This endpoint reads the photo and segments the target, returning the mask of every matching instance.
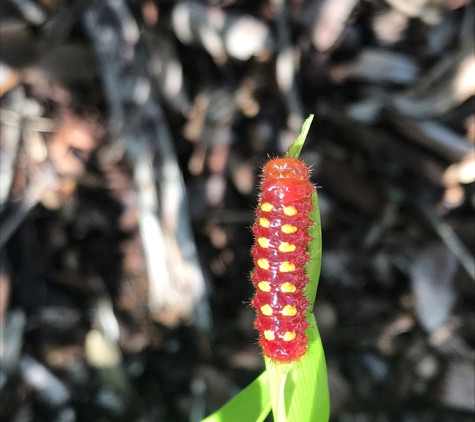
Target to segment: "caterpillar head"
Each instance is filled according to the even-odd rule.
[[[289,179],[307,181],[309,178],[309,172],[308,168],[304,163],[297,159],[291,158],[280,158],[269,161],[264,167],[263,172],[264,181],[271,179]]]

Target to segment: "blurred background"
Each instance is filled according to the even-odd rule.
[[[325,347],[334,422],[467,422],[475,420],[475,284],[474,280],[475,218],[475,113],[474,2],[462,0],[0,0],[0,421],[5,422],[197,422],[238,393],[264,370],[253,324],[250,248],[260,169],[268,158],[283,154],[310,113],[316,115],[301,157],[312,169],[312,180],[318,187],[323,229],[323,268],[314,311]]]

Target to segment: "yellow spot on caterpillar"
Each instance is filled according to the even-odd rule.
[[[279,272],[285,273],[289,272],[293,272],[295,269],[295,265],[287,261],[285,261],[281,263],[279,267]],[[267,263],[268,265],[268,262]]]
[[[296,290],[296,286],[288,282],[284,283],[283,283],[281,287],[281,292],[286,293],[294,293]]]
[[[258,259],[257,264],[260,268],[264,270],[268,270],[269,268],[269,261],[267,259],[261,258],[262,259]]]
[[[298,228],[292,225],[286,224],[281,227],[281,231],[286,234],[291,234],[296,232]]]
[[[288,342],[294,340],[296,337],[296,333],[292,331],[293,332],[286,332],[284,335],[283,340]]]
[[[271,341],[275,340],[275,336],[273,331],[269,330],[265,330],[264,332],[264,336],[266,340]]]
[[[287,216],[293,216],[297,214],[297,212],[296,208],[292,206],[288,206],[283,208],[283,213]]]
[[[271,290],[270,282],[262,281],[258,283],[258,289],[264,292],[270,292]]]
[[[285,316],[295,316],[297,312],[297,310],[294,306],[288,305],[286,305],[282,310],[282,315]]]
[[[273,310],[270,305],[266,304],[266,305],[261,306],[260,311],[261,309],[262,314],[266,316],[271,316],[273,314]]]
[[[261,210],[265,212],[269,212],[274,208],[273,205],[267,202],[266,202],[261,205]]]
[[[260,226],[264,228],[268,228],[270,227],[270,223],[268,219],[264,218],[260,218],[259,221]]]
[[[280,252],[285,252],[283,253],[291,252],[295,251],[296,247],[296,246],[287,242],[281,242],[278,248]]]
[[[268,248],[270,244],[270,243],[269,239],[262,237],[260,238],[258,238],[258,244],[263,248]]]

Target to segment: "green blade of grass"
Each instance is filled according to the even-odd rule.
[[[307,332],[309,343],[307,354],[298,362],[294,362],[287,364],[277,364],[266,358],[266,364],[273,412],[275,422],[328,422],[330,409],[326,367],[322,343],[314,317],[310,315],[311,324]]]
[[[309,261],[306,265],[306,272],[309,279],[309,283],[305,287],[304,291],[310,303],[309,309],[313,309],[317,291],[321,269],[322,253],[322,245],[321,222],[317,192],[315,190],[312,196],[313,209],[310,214],[313,225],[308,229],[312,239],[308,247]]]
[[[231,422],[256,421],[263,422],[270,412],[271,406],[269,391],[268,378],[265,370],[261,375],[257,378],[248,386],[217,411],[203,420],[201,422]]]
[[[265,359],[268,377],[272,407],[275,422],[328,422],[330,406],[326,366],[323,348],[320,336],[314,316],[310,311],[313,307],[317,290],[321,266],[322,245],[320,216],[317,193],[312,194],[313,209],[310,215],[313,224],[309,230],[312,239],[308,249],[310,259],[306,266],[306,271],[309,281],[305,288],[305,293],[310,302],[307,318],[309,326],[306,332],[309,342],[306,355],[298,362],[292,362],[288,364],[276,364],[269,359]],[[298,158],[313,119],[313,114],[303,124],[301,134],[288,150],[286,156],[292,158]]]
[[[312,113],[305,121],[302,126],[302,130],[296,141],[293,142],[286,152],[285,157],[290,158],[299,158],[300,153],[304,144],[309,130],[314,117]]]

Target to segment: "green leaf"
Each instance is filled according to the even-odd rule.
[[[304,290],[306,295],[310,302],[310,309],[313,309],[318,286],[321,269],[322,253],[322,245],[321,222],[317,192],[315,191],[312,196],[313,209],[310,214],[310,217],[314,224],[309,229],[309,234],[311,235],[312,239],[308,247],[309,261],[306,265],[306,271],[309,281]]]
[[[306,271],[309,281],[305,288],[305,293],[310,303],[307,316],[309,327],[306,332],[309,341],[307,353],[299,362],[292,362],[288,364],[278,364],[265,357],[273,412],[275,422],[328,422],[330,409],[326,364],[323,348],[320,336],[312,310],[315,300],[321,268],[322,245],[320,213],[317,193],[313,192],[312,201],[314,206],[310,215],[314,224],[309,230],[312,239],[308,249],[310,259],[306,266]],[[288,150],[286,156],[292,158],[298,158],[313,119],[313,114],[303,124],[301,134]]]
[[[322,249],[321,226],[317,192],[313,193],[312,200],[314,207],[310,215],[314,225],[308,230],[312,237],[308,250],[310,259],[306,266],[309,282],[304,289],[310,303],[307,316],[309,327],[306,332],[309,342],[306,355],[298,362],[292,362],[288,364],[278,364],[265,357],[265,362],[267,370],[262,374],[249,386],[219,410],[202,422],[220,422],[263,421],[269,412],[271,403],[275,422],[328,422],[330,409],[326,364],[321,338],[312,312],[320,274]],[[288,149],[286,157],[298,159],[314,116],[310,115],[303,125],[301,133],[295,142]]]
[[[311,324],[307,332],[309,343],[307,354],[298,362],[294,362],[287,364],[276,364],[269,359],[265,358],[270,390],[273,413],[275,422],[328,422],[330,408],[326,366],[322,343],[313,314],[309,316]]]
[[[303,124],[301,132],[297,139],[291,144],[286,153],[284,157],[291,158],[299,158],[300,153],[304,144],[312,122],[315,115],[311,114],[305,121]]]
[[[256,421],[261,422],[265,420],[269,413],[271,408],[269,391],[268,378],[265,370],[261,375],[257,378],[248,386],[217,411],[203,420],[202,422],[231,422]]]

